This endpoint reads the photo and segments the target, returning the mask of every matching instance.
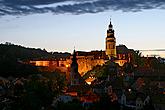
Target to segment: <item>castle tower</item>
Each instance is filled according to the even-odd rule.
[[[70,84],[73,85],[80,85],[81,81],[81,77],[78,71],[78,65],[76,55],[76,51],[74,50],[72,57],[71,71],[70,74]]]
[[[108,55],[109,59],[114,58],[112,57],[116,57],[116,39],[114,35],[113,25],[112,24],[110,19],[110,22],[109,27],[107,31],[106,44],[106,55]]]

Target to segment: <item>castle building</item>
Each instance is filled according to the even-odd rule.
[[[109,27],[107,31],[106,44],[106,51],[105,49],[106,53],[106,54],[109,58],[110,59],[114,57],[116,57],[116,39],[114,35],[114,31],[113,26],[111,22],[111,20],[109,26]]]
[[[123,66],[124,64],[129,62],[130,63],[134,62],[134,56],[133,58],[134,51],[133,49],[129,49],[124,45],[120,45],[116,46],[116,40],[114,31],[112,23],[111,24],[111,20],[107,31],[106,42],[105,41],[106,46],[105,51],[100,50],[100,51],[97,50],[88,52],[82,51],[74,51],[73,55],[71,55],[68,57],[63,58],[51,60],[33,60],[29,62],[32,64],[38,66],[43,66],[48,68],[52,70],[58,69],[62,71],[62,72],[66,72],[68,77],[73,77],[74,75],[70,75],[70,71],[71,73],[72,74],[77,73],[77,72],[82,76],[87,72],[91,70],[96,66],[105,64],[108,60],[114,59],[113,61],[119,65],[119,66]],[[79,81],[72,81],[72,84],[77,84],[75,83]]]

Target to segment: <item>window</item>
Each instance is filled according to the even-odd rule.
[[[115,47],[115,45],[113,45],[113,50]]]

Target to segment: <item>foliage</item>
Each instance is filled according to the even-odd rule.
[[[50,89],[57,95],[63,92],[64,91],[67,84],[66,83],[66,78],[65,74],[59,72],[53,71],[55,72],[46,73],[42,75],[46,78],[46,80],[47,84]]]
[[[160,62],[157,58],[153,58],[151,61],[151,66],[153,69],[160,70],[164,70],[165,66],[165,64],[164,63],[160,63]]]
[[[120,89],[122,89],[124,85],[123,80],[124,77],[116,77],[116,79],[112,81],[113,88]]]
[[[15,45],[10,43],[6,43],[4,44],[0,44],[0,56],[4,57],[5,56],[13,57],[15,58],[19,58],[21,60],[37,59],[43,59],[47,58],[46,59],[56,58],[63,57],[67,57],[71,55],[68,53],[64,53],[52,52],[48,52],[44,49],[36,48],[38,49],[25,47],[19,45]]]
[[[11,45],[7,44],[0,44],[0,55],[4,57],[6,56],[13,57],[17,59],[18,57],[20,60],[24,60],[38,58],[53,57],[53,55],[52,55],[46,51],[45,50],[30,48],[26,48],[19,45],[9,44]]]
[[[135,51],[133,55],[134,57],[134,59],[135,65],[136,63],[138,67],[143,67],[144,66],[144,62],[142,58],[140,57],[142,57],[142,53],[139,51]]]
[[[25,93],[24,91],[21,95],[20,93],[20,98],[15,101],[15,103],[14,103],[12,108],[16,110],[24,110],[22,109],[29,110],[39,110],[43,107],[46,107],[50,105],[52,101],[53,97],[53,93],[44,83],[37,80],[31,80],[25,84],[24,89]]]
[[[66,86],[65,81],[65,77],[63,74],[56,72],[52,72],[50,73],[34,74],[29,76],[28,79],[20,81],[23,82],[23,85],[19,83],[17,84],[11,83],[10,89],[9,87],[8,89],[7,96],[2,96],[5,98],[9,99],[10,103],[8,104],[6,103],[0,104],[1,107],[0,108],[4,108],[8,110],[41,110],[41,108],[45,108],[45,109],[50,107],[52,103],[54,97],[56,97],[62,93]],[[22,79],[21,77],[20,79]]]
[[[103,66],[99,66],[99,65],[95,67],[90,71],[86,73],[83,77],[85,79],[89,77],[89,76],[93,76],[98,78],[103,77],[107,77],[108,75],[113,76],[115,76],[117,73],[117,67],[118,67],[116,63],[110,61],[106,62]]]
[[[102,110],[112,110],[110,109],[115,110],[120,110],[120,107],[118,102],[117,101],[113,101],[112,103],[111,98],[109,95],[105,94],[101,96],[100,99],[99,104],[98,102],[99,107],[98,108]]]
[[[127,73],[132,73],[134,70],[134,68],[132,64],[130,63],[125,63],[123,67],[124,67],[124,72]]]
[[[96,76],[97,75],[96,72],[98,72],[101,68],[101,66],[99,65],[95,65],[97,66],[93,67],[93,69],[87,72],[83,77],[85,79],[86,79],[91,76]],[[98,75],[99,77],[99,74]]]
[[[19,62],[18,63],[16,59],[11,56],[11,57],[0,58],[0,69],[1,67],[0,72],[0,76],[4,77],[8,77],[11,76],[16,77],[27,76],[31,74],[35,74],[39,73],[38,69],[34,66],[25,64]]]
[[[34,74],[39,73],[39,72],[36,67],[22,63],[25,61],[28,61],[34,59],[50,59],[62,57],[66,57],[70,55],[71,54],[65,53],[60,53],[56,52],[52,53],[48,53],[45,49],[41,50],[43,49],[28,48],[18,45],[16,45],[12,44],[8,42],[5,44],[0,44],[0,76],[6,77],[13,76],[19,77],[22,76],[28,76],[30,74]]]
[[[65,109],[70,110],[83,110],[83,108],[81,104],[81,102],[79,102],[79,101],[75,99],[76,100],[74,100],[71,102],[65,103],[61,103],[63,102],[58,103],[57,108],[56,106],[55,110],[67,110]]]

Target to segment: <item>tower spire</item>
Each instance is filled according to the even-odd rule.
[[[72,61],[73,62],[76,64],[77,64],[76,51],[74,46],[73,56]]]
[[[109,59],[110,59],[114,57],[116,57],[116,39],[114,35],[114,31],[113,26],[111,22],[111,17],[110,19],[110,23],[107,31],[106,44],[106,55],[108,55]]]
[[[77,57],[76,52],[76,50],[74,49],[72,56],[71,70],[70,75],[70,82],[71,86],[75,85],[79,85],[83,83],[83,81],[80,74],[79,75],[78,69],[78,65],[76,55]]]
[[[111,22],[111,17],[110,19],[109,30],[113,30],[113,26]]]

